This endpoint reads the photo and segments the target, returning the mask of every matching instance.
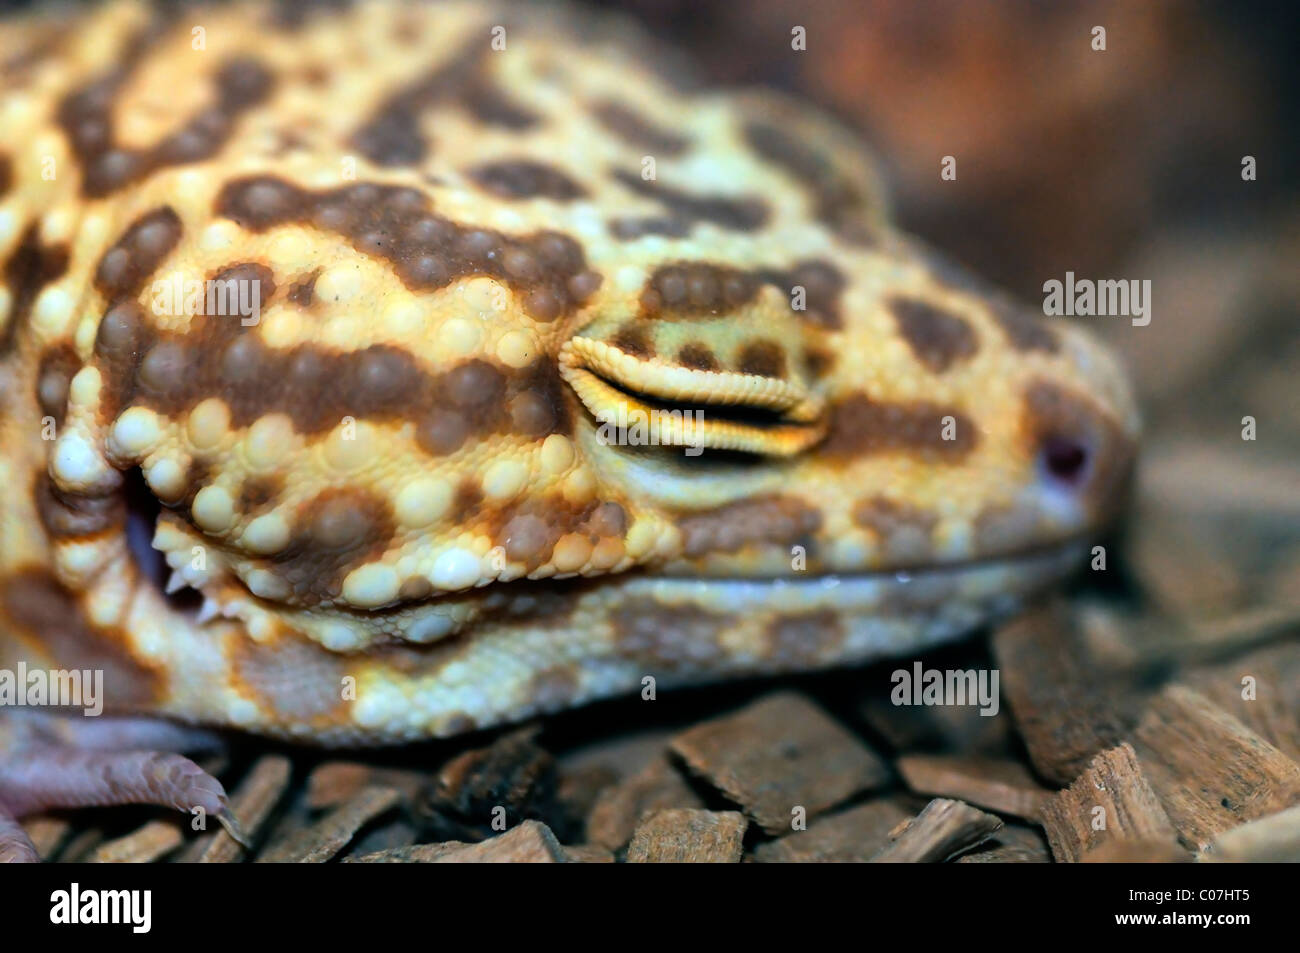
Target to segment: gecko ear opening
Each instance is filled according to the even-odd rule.
[[[787,457],[800,453],[820,440],[825,432],[824,403],[797,383],[755,374],[695,369],[637,358],[604,341],[579,336],[568,341],[560,352],[560,373],[598,423],[611,431],[631,432],[639,427],[646,443],[662,446],[736,451],[764,456]],[[620,444],[640,442],[621,439],[611,442]]]

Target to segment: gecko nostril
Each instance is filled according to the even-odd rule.
[[[1072,487],[1076,487],[1083,483],[1090,469],[1091,453],[1086,443],[1074,437],[1052,435],[1044,439],[1041,446],[1040,457],[1043,470],[1055,480]]]

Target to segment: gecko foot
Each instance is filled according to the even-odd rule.
[[[216,818],[235,840],[248,843],[219,782],[188,758],[172,752],[153,750],[124,750],[116,745],[129,746],[134,736],[188,746],[195,739],[179,728],[171,736],[152,722],[125,719],[113,726],[96,726],[92,733],[58,732],[67,743],[50,743],[50,730],[23,728],[9,737],[9,744],[0,749],[0,861],[30,861],[36,859],[35,850],[16,819],[48,809],[127,804],[156,804],[189,813],[199,809]],[[79,741],[89,746],[77,747]]]

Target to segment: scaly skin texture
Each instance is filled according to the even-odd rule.
[[[582,13],[365,3],[285,22],[261,5],[190,9],[163,21],[137,3],[115,3],[63,21],[33,18],[0,22],[0,484],[0,664],[103,670],[109,708],[326,743],[381,743],[453,734],[636,689],[647,674],[664,685],[835,665],[906,652],[968,632],[1076,565],[1081,541],[1113,513],[1130,469],[1138,423],[1127,386],[1111,357],[1078,328],[1032,316],[891,228],[866,149],[810,108],[765,94],[681,91],[664,76],[666,60],[626,28]],[[672,419],[610,443],[600,415],[662,408],[703,414],[693,431]],[[211,287],[259,295],[256,323],[206,293]],[[204,291],[173,308],[169,287]],[[155,573],[149,541],[174,574]]]

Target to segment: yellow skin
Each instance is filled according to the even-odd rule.
[[[400,6],[372,3],[276,25],[261,5],[199,9],[153,25],[144,6],[126,1],[87,11],[71,24],[30,18],[0,22],[0,381],[0,667],[103,668],[109,707],[326,744],[383,743],[459,733],[636,689],[647,675],[664,685],[835,665],[910,652],[972,630],[1076,566],[1082,541],[1112,514],[1130,469],[1138,423],[1128,387],[1112,358],[1079,328],[1025,314],[890,228],[868,153],[849,134],[804,106],[763,94],[678,91],[653,67],[665,61],[620,23],[470,5]],[[175,309],[168,291],[217,277],[260,296],[255,324],[197,299]],[[641,409],[699,412],[626,435],[657,446],[611,443],[602,416]],[[162,503],[151,541],[174,573],[167,584],[148,567],[149,494]]]

